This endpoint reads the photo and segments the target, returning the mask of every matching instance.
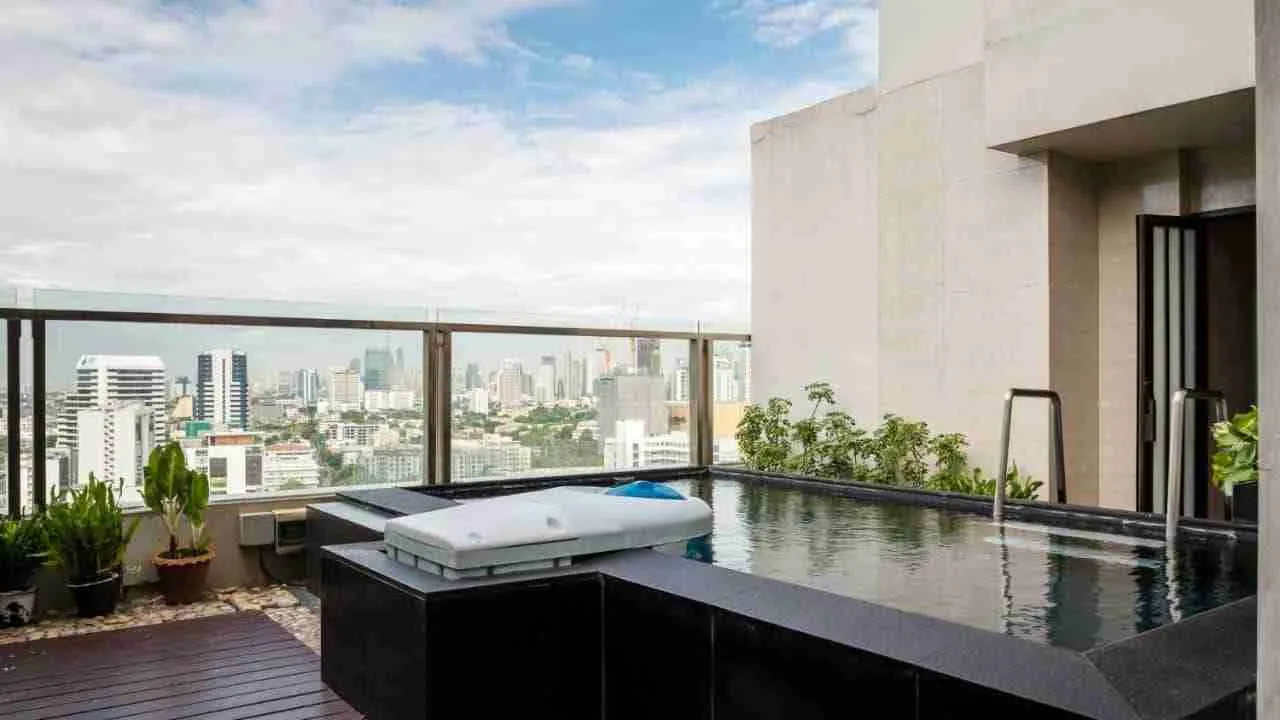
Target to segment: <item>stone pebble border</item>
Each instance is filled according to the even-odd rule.
[[[114,614],[95,618],[79,618],[71,614],[60,613],[48,615],[39,622],[18,628],[0,629],[0,646],[119,629],[136,627],[239,612],[261,611],[314,651],[320,653],[320,637],[318,603],[303,590],[280,585],[255,588],[232,588],[212,591],[207,599],[187,605],[169,606],[158,593],[150,592],[123,600]],[[0,648],[0,661],[6,653]],[[300,597],[310,600],[301,602]]]

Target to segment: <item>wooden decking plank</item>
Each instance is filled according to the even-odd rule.
[[[266,720],[300,720],[304,718],[359,719],[359,714],[326,687],[320,679],[319,656],[270,619],[260,613],[242,613],[32,642],[24,645],[0,645],[0,663],[6,670],[0,677],[0,720],[65,717],[80,720],[192,717],[201,720],[237,720],[257,717]]]

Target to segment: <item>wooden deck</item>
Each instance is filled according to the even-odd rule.
[[[0,646],[0,719],[25,719],[75,717],[83,720],[117,718],[199,718],[205,720],[252,718],[295,720],[314,718],[357,718],[361,717],[321,682],[319,656],[262,613],[240,613],[144,627]]]

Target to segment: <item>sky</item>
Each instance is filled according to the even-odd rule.
[[[171,301],[159,296],[337,303],[351,316],[617,326],[749,329],[749,124],[873,83],[876,73],[876,0],[3,0],[0,17],[0,288],[37,305],[207,310],[207,303]],[[174,331],[86,327],[52,331],[50,379],[66,374],[80,352],[155,352],[185,367],[192,349],[232,344],[259,353],[255,367],[325,366],[359,353],[365,340],[294,342],[284,332],[195,330],[172,342]],[[279,304],[251,303],[235,309],[281,315]],[[478,343],[476,352],[497,358],[506,351]],[[131,294],[107,300],[80,290]]]

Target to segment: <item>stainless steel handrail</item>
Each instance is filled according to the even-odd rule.
[[[1183,448],[1185,432],[1185,404],[1188,399],[1212,401],[1216,411],[1217,421],[1228,420],[1228,411],[1225,395],[1219,391],[1182,388],[1176,391],[1171,398],[1171,412],[1169,428],[1169,449],[1166,491],[1166,541],[1170,543],[1176,538],[1177,526],[1181,516],[1183,465]]]
[[[1000,522],[1003,518],[1006,495],[1013,403],[1016,397],[1024,397],[1048,399],[1052,407],[1053,476],[1051,480],[1055,502],[1066,503],[1066,487],[1061,399],[1057,392],[1045,389],[1012,388],[1005,394],[1001,440],[1001,448],[999,474],[996,479],[996,489],[993,507],[993,519]]]

